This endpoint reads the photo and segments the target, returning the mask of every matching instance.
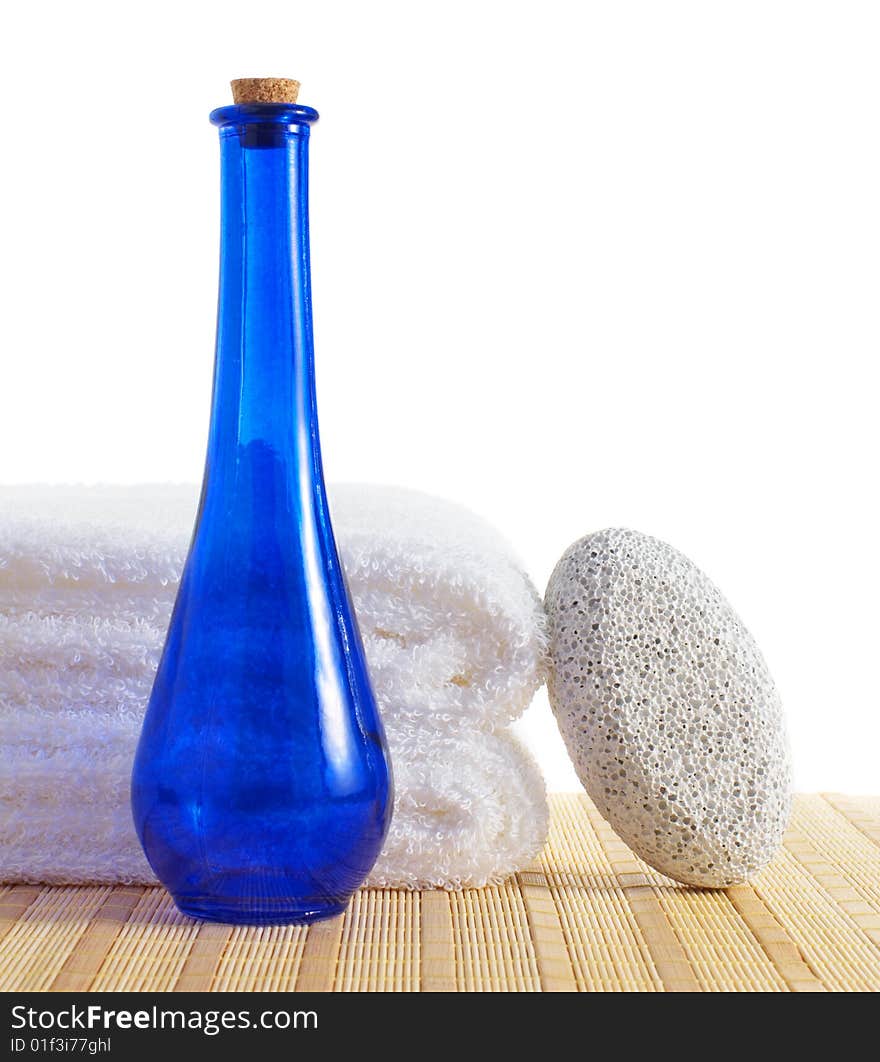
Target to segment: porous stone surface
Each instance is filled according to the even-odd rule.
[[[549,696],[557,721],[581,782],[612,828],[638,855],[666,875],[692,885],[722,887],[750,879],[770,861],[781,842],[790,811],[790,765],[780,697],[756,643],[719,590],[691,561],[666,543],[632,530],[610,529],[587,536],[568,548],[553,572],[545,596],[550,638]]]

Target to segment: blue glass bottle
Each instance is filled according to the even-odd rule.
[[[254,103],[220,108],[211,114],[221,142],[221,264],[214,388],[206,468],[195,530],[132,770],[132,806],[136,828],[150,865],[182,911],[200,919],[249,924],[306,922],[340,913],[379,855],[390,817],[391,783],[387,751],[355,618],[328,515],[317,424],[313,361],[307,197],[308,143],[315,110],[294,104]]]

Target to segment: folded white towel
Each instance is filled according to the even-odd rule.
[[[532,760],[513,735],[502,731],[444,737],[424,736],[414,744],[389,738],[395,763],[396,805],[388,838],[368,884],[415,888],[478,886],[500,880],[524,866],[540,850],[547,832],[547,812],[543,781]],[[54,746],[35,756],[34,743],[46,740],[45,723],[31,715],[23,720],[18,743],[2,749],[3,775],[0,829],[0,880],[58,883],[155,881],[134,833],[128,801],[130,764],[138,728],[84,711],[75,719],[61,715]],[[91,741],[82,733],[91,726]]]
[[[504,725],[521,714],[543,679],[545,645],[540,598],[503,539],[486,522],[458,505],[417,492],[387,487],[340,485],[330,492],[335,528],[376,683],[382,693],[385,722],[398,718],[421,722],[444,733],[460,727]],[[123,644],[143,639],[144,652],[156,651],[150,633],[167,625],[187,547],[196,503],[194,487],[0,487],[0,615],[11,621],[31,617],[36,625],[25,636],[44,639],[43,652],[52,653],[62,630],[57,620],[70,618],[80,625],[63,635],[70,646],[57,645],[56,663],[78,656],[76,666],[111,666]],[[96,661],[95,645],[106,644],[106,652]]]
[[[184,558],[197,498],[193,487],[65,488],[0,488],[0,879],[63,881],[153,880],[133,834],[128,808],[128,771]],[[331,492],[335,523],[394,760],[397,794],[391,832],[372,880],[378,884],[455,886],[498,881],[532,858],[546,835],[546,808],[541,777],[532,760],[500,729],[523,711],[542,679],[545,647],[539,596],[498,535],[465,509],[415,492],[345,485]]]
[[[548,818],[544,780],[530,755],[509,730],[442,737],[434,735],[412,736],[402,742],[394,730],[389,735],[397,789],[394,816],[385,846],[367,884],[418,888],[479,886],[500,881],[529,862],[540,850],[547,836]]]

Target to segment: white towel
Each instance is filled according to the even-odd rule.
[[[182,567],[197,498],[193,487],[83,488],[0,488],[0,879],[61,882],[154,880],[135,839],[127,807],[130,763]],[[532,859],[546,835],[546,802],[539,770],[504,727],[524,710],[543,677],[545,646],[540,599],[502,539],[480,519],[458,506],[414,492],[378,487],[343,486],[331,491],[335,524],[390,745],[396,780],[395,811],[388,840],[371,879],[374,884],[454,887],[498,881]]]

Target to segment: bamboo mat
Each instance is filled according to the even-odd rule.
[[[173,990],[462,991],[880,991],[880,797],[798,796],[790,830],[778,859],[753,883],[716,893],[677,885],[640,862],[612,832],[583,794],[552,796],[552,825],[547,845],[536,864],[501,886],[455,893],[362,890],[340,918],[308,927],[234,927],[197,923],[177,913],[163,889],[125,886],[68,887],[0,886],[0,989],[48,991]]]

